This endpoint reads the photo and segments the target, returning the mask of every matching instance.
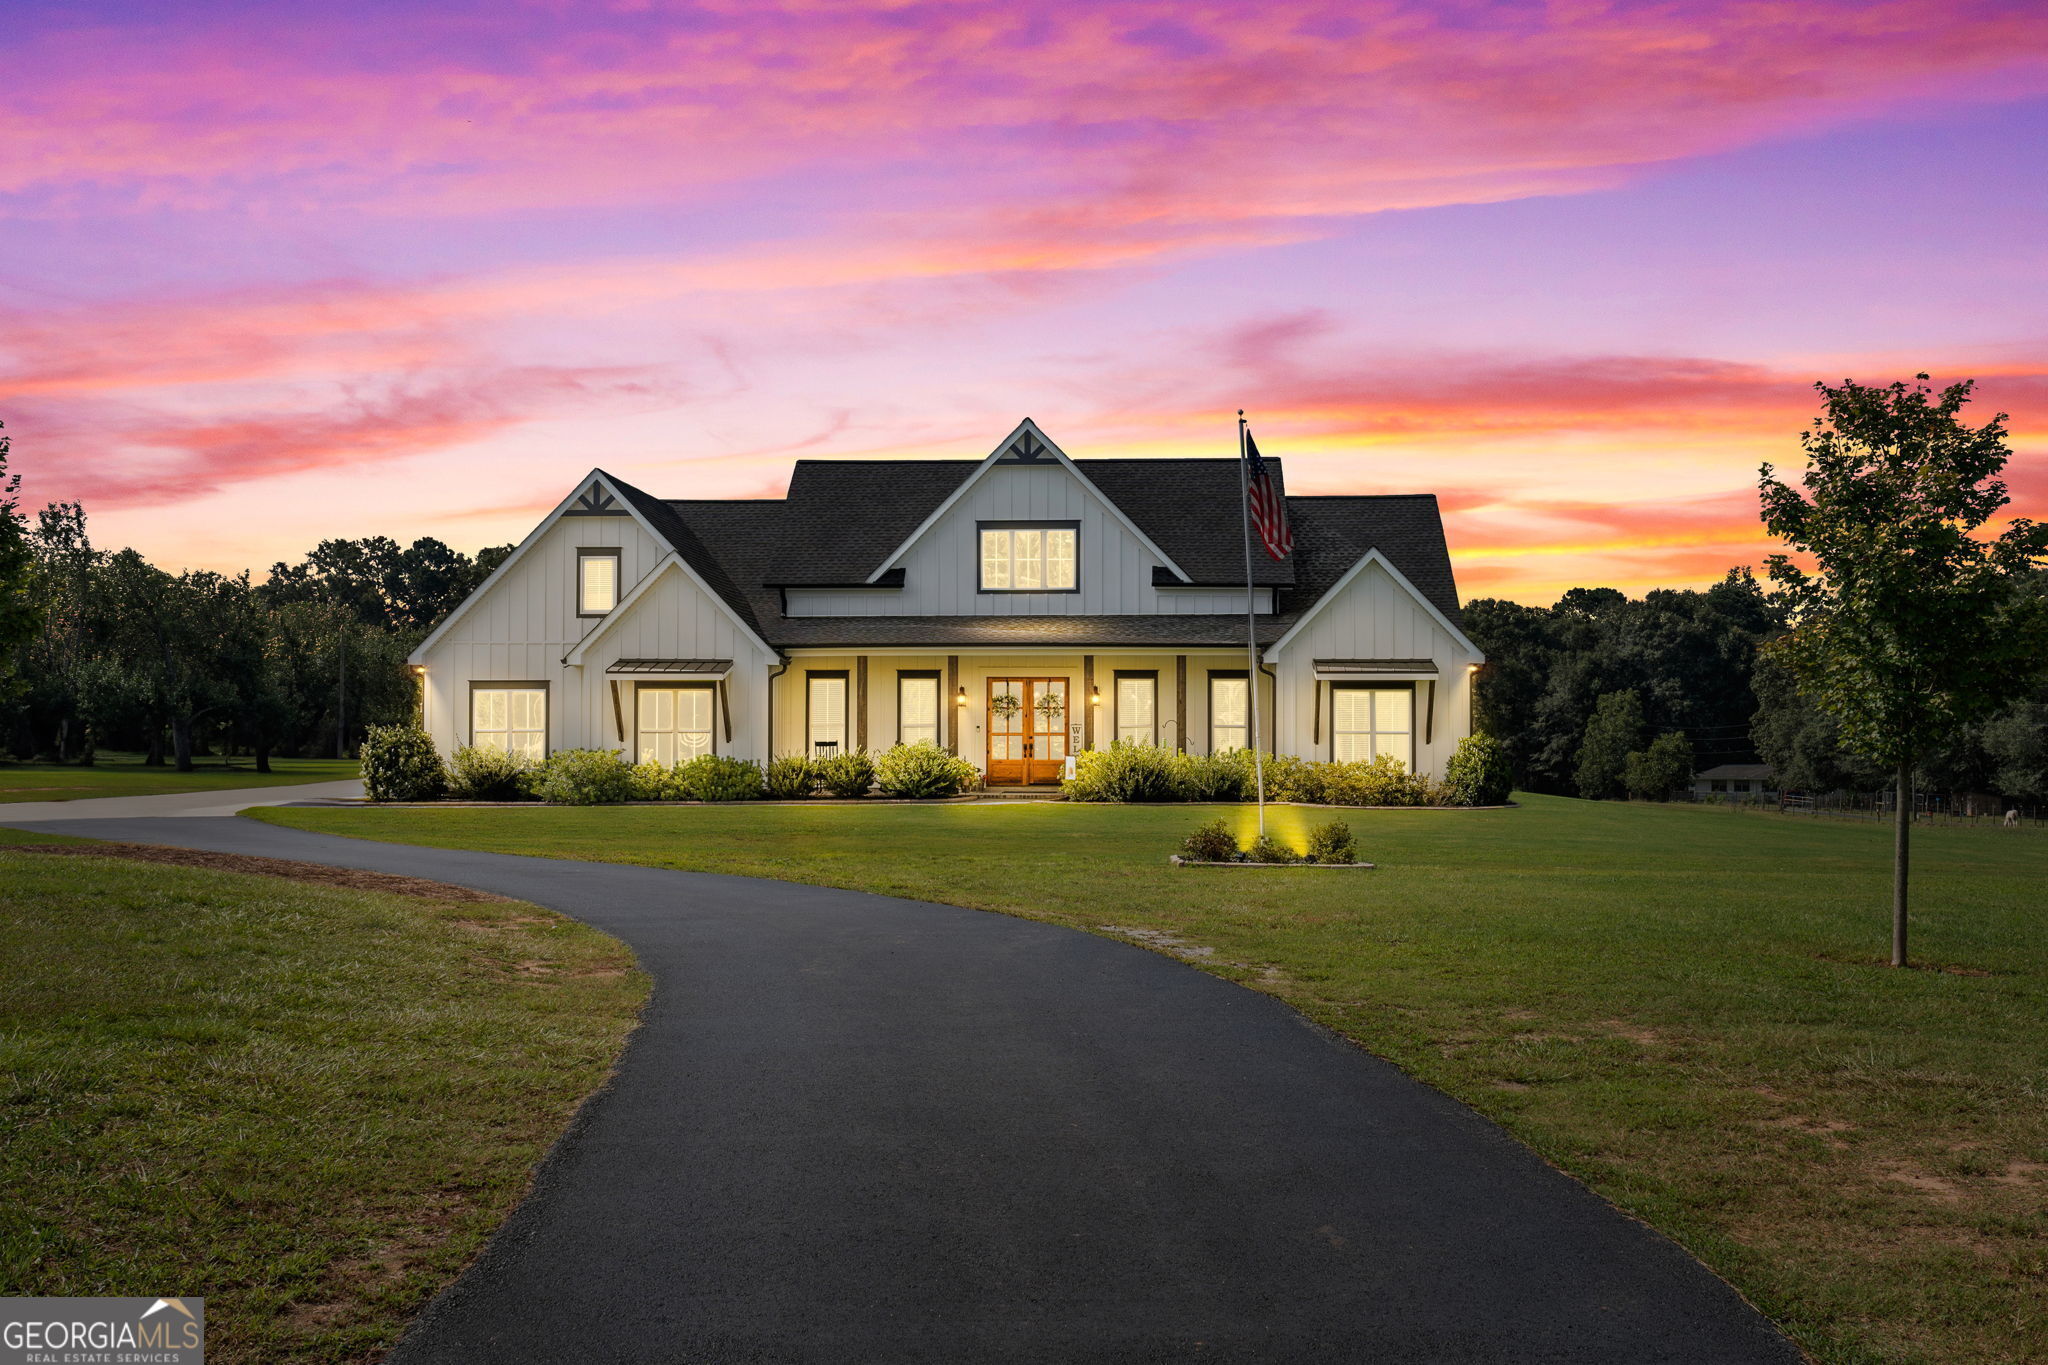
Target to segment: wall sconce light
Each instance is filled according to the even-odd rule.
[[[958,688],[955,700],[958,706],[965,707],[968,703],[968,696],[965,687],[962,686]]]
[[[1102,696],[1098,688],[1091,690],[1090,699],[1091,705],[1098,706],[1102,704]]]

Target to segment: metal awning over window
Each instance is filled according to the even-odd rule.
[[[623,658],[613,662],[606,670],[608,674],[682,676],[710,678],[722,678],[729,674],[734,664],[730,659],[679,659]]]
[[[1382,681],[1434,680],[1438,675],[1438,669],[1433,659],[1317,659],[1313,661],[1314,677],[1319,680],[1364,682]]]

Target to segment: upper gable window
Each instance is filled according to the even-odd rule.
[[[1078,524],[1073,522],[1020,522],[1012,523],[980,523],[980,590],[984,592],[1069,592],[1078,591]]]
[[[578,551],[578,616],[601,616],[607,614],[617,606],[620,571],[620,550],[614,549],[583,549]]]

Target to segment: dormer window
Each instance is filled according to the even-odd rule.
[[[578,549],[578,615],[585,617],[605,616],[617,606],[620,574],[620,551],[616,548],[590,549]]]
[[[981,592],[1073,592],[1078,590],[1078,522],[1027,522],[979,523]]]

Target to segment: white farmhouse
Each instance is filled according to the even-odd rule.
[[[1229,459],[1072,459],[1027,419],[983,460],[799,460],[784,500],[663,500],[594,470],[411,656],[423,680],[425,724],[440,746],[497,745],[538,757],[560,748],[611,748],[665,763],[713,751],[753,759],[932,740],[974,761],[992,785],[1054,782],[1069,754],[1119,739],[1209,753],[1246,745],[1250,734],[1246,599],[1237,461]],[[1295,551],[1279,562],[1253,546],[1261,746],[1307,758],[1357,759],[1392,753],[1420,773],[1436,773],[1471,725],[1471,674],[1483,657],[1461,630],[1457,594],[1433,495],[1285,497]]]

